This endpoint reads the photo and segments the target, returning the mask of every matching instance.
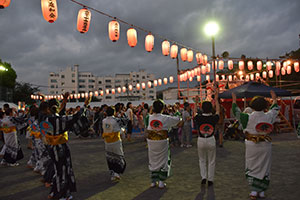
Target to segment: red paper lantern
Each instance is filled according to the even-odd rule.
[[[100,92],[101,97],[102,96],[104,95],[104,91],[102,89]]]
[[[279,71],[281,67],[281,64],[278,60],[276,63],[276,70]]]
[[[239,70],[244,70],[244,61],[239,61]]]
[[[245,80],[248,81],[249,81],[250,78],[249,75],[246,75],[246,76]]]
[[[174,44],[171,46],[171,50],[170,55],[172,59],[173,59],[177,58],[178,52],[178,46]]]
[[[191,76],[194,77],[195,75],[194,70],[189,71],[191,72]]]
[[[170,43],[166,40],[165,39],[162,43],[162,53],[164,56],[168,56],[170,53]]]
[[[187,60],[187,49],[185,48],[181,48],[180,51],[181,60],[184,62]]]
[[[158,84],[157,80],[154,80],[154,86],[156,87]]]
[[[283,67],[286,71],[287,69],[287,64],[288,66],[287,62],[283,62]]]
[[[158,79],[158,85],[161,86],[162,84],[162,79]]]
[[[295,72],[299,72],[299,62],[294,62],[294,68]]]
[[[228,60],[228,69],[231,70],[233,69],[233,61],[232,60]]]
[[[206,68],[206,72],[209,73],[210,73],[211,69],[210,65],[211,64],[207,63]]]
[[[253,62],[252,61],[248,61],[247,63],[248,67],[248,70],[251,70],[249,71],[253,70]]]
[[[56,21],[58,14],[57,9],[57,5],[56,0],[41,0],[41,6],[42,12],[44,19],[50,23],[54,23],[52,22]],[[0,0],[0,7],[1,5],[1,1],[4,2],[2,1],[4,0]],[[10,0],[9,1],[5,0],[4,1],[5,2],[10,2]]]
[[[219,81],[219,75],[216,75],[216,81]]]
[[[146,51],[151,52],[153,50],[154,44],[154,36],[150,33],[146,36],[145,41],[145,47]]]
[[[190,77],[189,80],[191,83],[193,81],[193,77]]]
[[[81,98],[84,98],[85,96],[85,94],[83,93],[81,93]],[[55,98],[56,98],[56,97],[55,96]]]
[[[112,89],[111,92],[113,94],[115,94],[115,89]]]
[[[132,91],[133,87],[134,86],[130,85],[128,87],[129,91]]]
[[[289,66],[291,65],[287,66],[287,74],[291,74],[292,70],[291,66]]]
[[[207,59],[208,61],[207,55],[204,55],[203,58],[203,65],[206,65],[207,63]]]
[[[260,73],[256,73],[255,76],[256,79],[259,79],[260,77]]]
[[[142,86],[143,91],[146,87],[146,85],[143,81]]]
[[[140,90],[140,84],[138,82],[136,85],[136,89],[139,90]]]
[[[95,95],[96,97],[100,94],[99,93],[98,91],[95,91]]]
[[[271,70],[268,72],[269,78],[273,78],[273,70]]]
[[[254,74],[250,74],[250,78],[253,82],[254,78]]]
[[[151,81],[147,81],[149,82],[146,84],[148,84],[148,88],[151,88],[152,84]]]
[[[267,78],[267,72],[265,71],[262,72],[262,77],[265,78]]]
[[[121,89],[122,91],[121,87],[118,87],[117,89],[118,93],[121,93]]]
[[[174,80],[173,76],[170,76],[169,78],[169,82],[172,83],[174,82]]]
[[[202,65],[201,68],[201,72],[203,75],[206,74],[206,66]]]
[[[91,92],[90,91],[89,96],[93,96],[93,92]]]
[[[223,81],[227,79],[226,78],[225,75],[223,75],[221,76]]]
[[[165,85],[168,83],[168,79],[166,78],[164,78],[163,81]]]
[[[10,0],[0,0],[0,9],[2,9],[9,6],[10,4]],[[56,4],[56,1],[55,2]]]
[[[122,88],[123,93],[127,92],[126,91],[126,87],[124,85]]]
[[[109,89],[106,89],[106,93],[108,96],[109,92]]]
[[[203,57],[201,53],[196,53],[196,56],[197,64],[199,64],[199,65],[203,63]]]
[[[109,22],[108,27],[109,39],[113,42],[115,42],[119,40],[120,31],[120,27],[118,22],[115,20],[113,20]]]
[[[208,75],[206,75],[206,80],[209,81],[210,81],[210,76]]]
[[[266,65],[267,67],[267,69],[268,71],[272,69],[272,62],[271,61],[267,61]]]
[[[88,32],[90,24],[91,18],[91,13],[88,9],[84,8],[80,10],[79,10],[78,14],[77,23],[77,29],[80,33],[84,33]]]
[[[201,76],[197,76],[197,81],[200,82],[201,82]]]
[[[257,61],[257,70],[260,71],[262,70],[262,61]]]
[[[135,29],[133,28],[129,28],[127,31],[127,35],[128,45],[131,47],[135,47],[137,44],[137,33]]]
[[[193,57],[194,55],[192,50],[188,50],[187,53],[187,58],[188,62],[192,62],[193,61]]]
[[[279,76],[280,74],[280,68],[278,71],[276,68],[275,72],[276,76]]]
[[[286,70],[283,68],[285,67],[281,68],[281,75],[285,75],[286,74]]]
[[[224,62],[225,61],[221,60],[219,62],[219,69],[222,70],[224,69]]]

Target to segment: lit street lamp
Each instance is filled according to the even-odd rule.
[[[2,100],[2,73],[8,71],[8,69],[1,65],[0,66],[0,100]]]
[[[216,73],[215,58],[216,60],[215,51],[215,36],[219,31],[219,25],[215,22],[210,22],[205,25],[204,30],[206,35],[211,37],[212,39],[212,57],[213,61],[212,64],[214,76],[214,85],[217,90],[216,77]]]

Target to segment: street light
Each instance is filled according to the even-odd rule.
[[[215,58],[216,60],[215,51],[215,36],[219,31],[219,25],[215,22],[209,22],[205,25],[204,30],[206,35],[211,37],[212,39],[212,57],[213,61],[212,64],[214,76],[214,82],[215,88],[217,88],[216,79],[216,73]]]
[[[2,100],[2,73],[0,73],[0,100]],[[0,65],[0,72],[4,72],[9,70],[2,65]]]
[[[0,71],[8,71],[8,69],[1,65],[0,66]]]

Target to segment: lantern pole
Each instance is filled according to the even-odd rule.
[[[215,39],[213,35],[212,36],[212,58],[213,62],[212,65],[213,69],[214,81],[214,86],[216,90],[217,88],[216,78],[216,74],[215,59],[216,59],[215,52]]]
[[[178,54],[176,58],[177,70],[177,76],[178,90],[177,94],[178,96],[178,100],[180,100],[180,76],[179,63]]]

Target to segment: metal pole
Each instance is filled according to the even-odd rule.
[[[180,76],[179,63],[178,54],[176,58],[177,70],[177,76],[178,90],[177,94],[178,98],[179,101],[180,99]]]
[[[214,78],[214,88],[217,89],[216,76],[215,61],[216,58],[215,53],[215,39],[213,35],[212,38],[212,59],[213,63],[212,63]]]

